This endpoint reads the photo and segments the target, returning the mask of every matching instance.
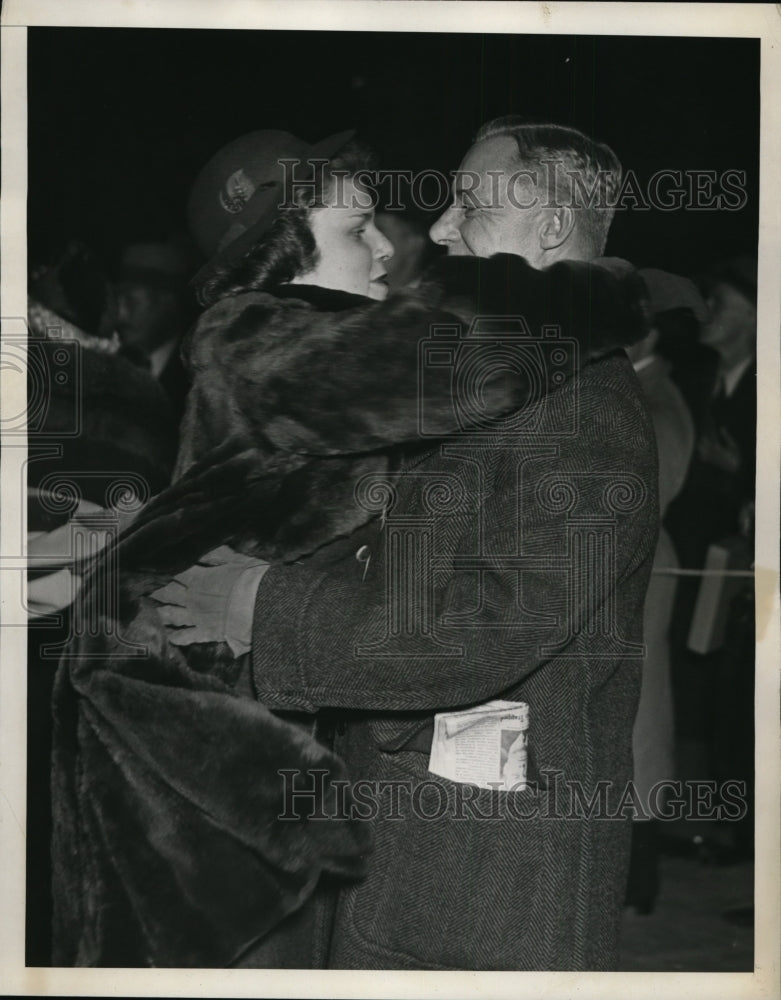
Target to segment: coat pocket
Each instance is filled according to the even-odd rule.
[[[532,788],[522,792],[499,792],[453,782],[427,772],[428,756],[418,751],[400,750],[393,753],[379,753],[376,773],[380,792],[374,826],[375,848],[367,879],[347,892],[351,929],[374,953],[386,956],[389,967],[415,967],[492,970],[549,968],[551,942],[548,927],[556,878],[556,843],[548,822],[540,814],[542,795]]]

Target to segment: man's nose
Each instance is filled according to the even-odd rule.
[[[429,236],[432,241],[437,244],[446,246],[460,241],[460,230],[457,224],[458,218],[456,210],[451,206],[443,214],[432,226],[429,231]]]

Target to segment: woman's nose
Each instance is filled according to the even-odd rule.
[[[429,231],[429,236],[432,241],[439,245],[448,245],[456,242],[460,240],[460,232],[457,222],[457,214],[454,208],[450,207],[443,214],[432,226]]]
[[[374,255],[377,260],[387,260],[393,257],[395,252],[394,246],[388,238],[384,234],[377,230],[378,235],[377,244],[375,248]]]

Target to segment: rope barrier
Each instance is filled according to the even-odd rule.
[[[723,577],[746,578],[753,578],[755,574],[753,570],[709,570],[705,569],[699,570],[668,567],[659,567],[652,570],[652,575],[663,575],[693,577]]]

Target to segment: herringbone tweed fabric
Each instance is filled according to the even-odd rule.
[[[616,967],[618,932],[628,858],[629,812],[613,817],[632,774],[631,736],[640,683],[643,603],[658,531],[657,466],[652,427],[633,372],[624,354],[596,361],[550,397],[545,432],[526,429],[473,442],[464,438],[424,454],[403,468],[384,516],[304,560],[270,568],[258,592],[253,645],[254,681],[258,698],[273,709],[345,709],[333,743],[354,782],[407,782],[409,793],[392,811],[386,786],[373,819],[374,850],[366,878],[324,901],[310,899],[311,924],[330,922],[330,946],[316,950],[291,927],[290,950],[298,950],[298,963],[360,969],[611,969]],[[470,806],[456,804],[465,787],[430,775],[425,748],[408,742],[434,712],[478,704],[500,696],[530,705],[529,747],[536,784],[516,793],[469,789]],[[436,570],[405,611],[398,554],[427,523]],[[608,812],[572,814],[573,784],[587,801],[600,782],[608,782]],[[404,636],[404,624],[425,599],[431,600],[431,630]],[[457,567],[456,556],[489,556],[484,569]],[[261,949],[283,947],[284,924]],[[397,622],[402,634],[385,642]],[[522,560],[507,569],[508,555]]]

